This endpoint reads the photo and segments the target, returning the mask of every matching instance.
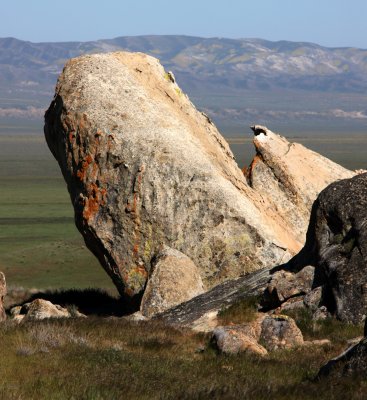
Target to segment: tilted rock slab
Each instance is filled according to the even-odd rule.
[[[140,53],[113,53],[83,56],[69,61],[58,80],[55,97],[45,116],[45,136],[52,153],[58,161],[67,184],[75,214],[76,225],[83,235],[87,245],[97,257],[121,293],[131,296],[140,295],[144,290],[153,260],[165,244],[185,254],[198,266],[206,289],[226,280],[265,267],[270,267],[285,261],[302,247],[302,242],[297,238],[287,220],[267,198],[250,187],[236,163],[228,145],[207,116],[197,111],[175,82],[172,74],[166,72],[156,59]]]
[[[250,185],[260,194],[264,196],[267,200],[285,220],[296,239],[303,243],[305,239],[311,208],[319,193],[327,186],[336,180],[350,178],[357,173],[348,170],[328,159],[298,143],[291,143],[281,136],[274,133],[264,126],[256,125],[251,127],[255,133],[254,142],[256,154],[247,173]]]

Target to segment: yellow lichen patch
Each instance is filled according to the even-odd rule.
[[[136,294],[140,292],[144,289],[148,274],[144,267],[140,266],[134,266],[128,271],[124,274],[124,279],[126,287],[125,292],[129,295]]]

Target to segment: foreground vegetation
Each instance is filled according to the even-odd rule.
[[[0,326],[0,340],[2,344],[2,361],[0,365],[0,399],[7,399],[210,399],[315,399],[364,399],[367,391],[367,381],[353,377],[336,380],[313,381],[320,366],[345,348],[349,339],[361,334],[362,328],[342,324],[332,320],[312,324],[309,316],[304,313],[300,316],[307,327],[306,338],[332,338],[332,344],[321,347],[303,347],[288,351],[277,351],[264,358],[247,355],[227,356],[220,355],[211,345],[209,335],[168,327],[156,322],[133,322],[118,318],[102,318],[92,317],[85,319],[59,320],[24,324],[16,326],[9,321]],[[247,319],[249,314],[241,305],[238,309]]]

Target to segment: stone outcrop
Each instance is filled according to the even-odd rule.
[[[187,256],[180,252],[166,247],[158,256],[149,279],[142,299],[140,308],[143,316],[151,317],[177,305],[183,303],[204,292],[204,287],[197,267]]]
[[[290,230],[298,241],[304,243],[307,228],[312,205],[321,191],[328,185],[337,180],[351,177],[356,173],[346,169],[317,153],[306,148],[302,144],[292,143],[263,126],[256,125],[251,127],[255,134],[254,143],[256,150],[256,154],[247,172],[248,181],[253,188],[266,199],[268,206],[276,209],[277,213],[286,221]]]
[[[142,296],[155,259],[165,245],[188,256],[198,268],[206,290],[226,280],[266,267],[268,268],[286,261],[301,248],[305,226],[305,216],[314,197],[330,181],[352,174],[299,145],[290,144],[284,139],[268,130],[255,137],[257,155],[246,178],[238,167],[226,142],[206,115],[197,111],[169,73],[165,72],[157,59],[138,53],[111,53],[111,54],[83,56],[68,62],[58,80],[55,97],[45,116],[45,134],[48,145],[58,161],[67,184],[74,210],[76,224],[91,251],[95,254],[121,293],[133,297]]]
[[[357,323],[363,321],[367,314],[367,192],[367,174],[361,174],[352,178],[335,182],[322,191],[313,207],[305,246],[299,254],[289,262],[289,267],[296,270],[310,264],[315,266],[315,280],[318,286],[323,286],[322,302],[332,314],[341,320],[348,322]]]
[[[6,320],[6,313],[4,307],[4,299],[6,295],[7,292],[5,275],[1,272],[0,273],[0,322]]]

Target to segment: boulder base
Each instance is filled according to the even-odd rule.
[[[159,255],[151,276],[148,281],[141,303],[141,311],[143,316],[151,317],[188,300],[203,293],[204,289],[203,283],[198,269],[194,263],[185,255],[176,250],[165,248]]]

